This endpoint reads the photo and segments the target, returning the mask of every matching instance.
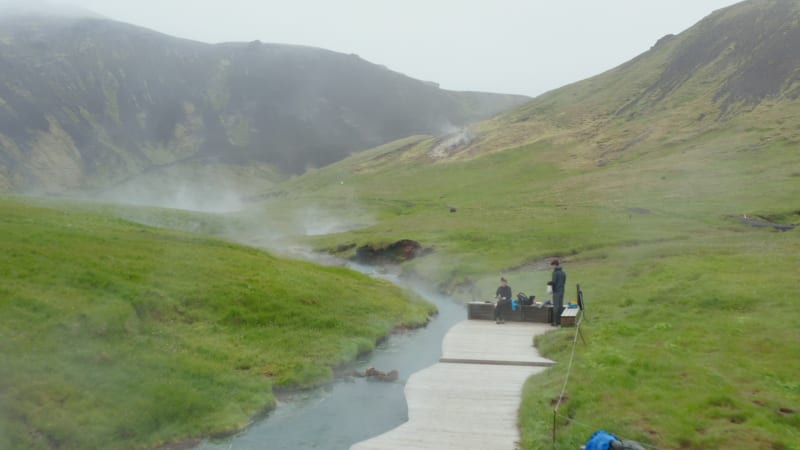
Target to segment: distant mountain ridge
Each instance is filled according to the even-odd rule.
[[[389,168],[398,161],[413,158],[445,162],[469,159],[538,142],[567,164],[585,167],[602,166],[623,158],[634,161],[638,153],[683,146],[695,139],[716,135],[720,139],[756,140],[766,144],[780,142],[795,145],[800,143],[800,130],[797,120],[800,115],[800,0],[749,0],[714,12],[683,33],[663,37],[649,50],[622,65],[591,78],[546,93],[516,108],[470,127],[469,139],[455,139],[459,145],[446,145],[450,140],[432,139],[380,161]],[[373,163],[370,170],[381,170]]]
[[[319,167],[341,159],[352,152],[413,134],[436,133],[496,114],[528,99],[521,96],[446,91],[352,56],[315,48],[254,42],[211,45],[170,37],[153,31],[105,19],[20,15],[0,17],[0,191],[33,191],[53,193],[111,185],[154,168],[199,161],[238,165],[269,164],[286,173],[301,173],[308,167]]]

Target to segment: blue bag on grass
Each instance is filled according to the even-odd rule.
[[[592,435],[587,443],[586,442],[585,450],[609,450],[612,442],[619,440],[616,436],[605,431],[601,429],[597,431]]]

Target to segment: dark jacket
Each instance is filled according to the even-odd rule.
[[[553,270],[551,284],[553,288],[553,293],[563,293],[565,289],[566,279],[566,274],[561,267],[557,267]]]
[[[504,298],[507,300],[511,300],[512,296],[512,290],[510,286],[501,286],[503,285],[499,286],[496,292],[496,297],[500,298]]]

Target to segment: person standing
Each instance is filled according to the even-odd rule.
[[[553,309],[552,326],[560,326],[560,317],[563,310],[563,301],[565,290],[566,278],[566,274],[561,267],[558,259],[553,259],[550,264],[553,268],[552,277],[549,284],[552,286],[553,296]]]
[[[497,324],[501,324],[504,323],[504,313],[511,305],[512,290],[505,278],[501,278],[501,284],[496,291],[496,298],[497,302],[495,306],[495,319]]]

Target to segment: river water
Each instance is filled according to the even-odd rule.
[[[374,276],[387,279],[406,289],[411,289],[438,307],[440,313],[424,328],[392,336],[375,351],[356,362],[354,369],[362,371],[371,366],[383,371],[398,370],[401,378],[396,382],[390,383],[350,377],[339,379],[324,387],[296,395],[286,402],[279,401],[276,409],[241,433],[228,438],[203,442],[199,450],[293,450],[309,449],[346,450],[353,444],[385,432],[407,421],[407,406],[404,395],[404,385],[410,375],[437,362],[440,357],[443,337],[454,324],[466,318],[465,307],[448,298],[395,277],[370,273]]]

